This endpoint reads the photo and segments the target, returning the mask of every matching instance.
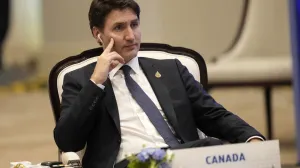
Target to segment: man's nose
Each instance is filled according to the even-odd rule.
[[[134,30],[133,32],[132,28],[128,28],[125,35],[125,39],[128,40],[134,40],[135,36],[134,35]]]

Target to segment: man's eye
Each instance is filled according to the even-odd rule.
[[[139,25],[136,21],[135,23],[132,23],[132,27],[137,27]]]
[[[118,31],[122,29],[122,27],[123,26],[119,25],[115,27],[115,28],[113,29]]]

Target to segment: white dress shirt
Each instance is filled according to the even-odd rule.
[[[110,71],[109,76],[115,96],[118,108],[120,120],[121,134],[121,139],[122,139],[119,153],[116,162],[118,162],[125,158],[127,154],[131,154],[138,153],[145,147],[157,147],[159,148],[168,146],[153,125],[146,114],[133,98],[130,93],[126,85],[123,72],[120,68],[124,65],[119,63],[114,69]],[[138,57],[136,57],[126,64],[132,68],[130,75],[139,85],[148,96],[152,100],[163,116],[164,116],[163,111],[149,82],[141,68],[138,61]],[[263,140],[260,136],[255,136],[249,138],[246,142],[254,138],[258,138]],[[105,89],[104,85],[98,84],[99,88]],[[172,131],[174,130],[170,127]]]

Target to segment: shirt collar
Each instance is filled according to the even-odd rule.
[[[131,67],[134,73],[138,73],[139,71],[139,67],[138,56],[136,56],[127,63],[125,64]],[[116,67],[109,72],[109,77],[111,78],[115,76],[116,74],[124,64],[119,63]]]

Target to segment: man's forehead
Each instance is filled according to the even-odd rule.
[[[121,9],[123,10],[118,9],[112,10],[108,15],[106,19],[106,23],[112,24],[119,23],[129,22],[137,20],[138,18],[136,14],[132,9],[127,8],[125,9]]]

